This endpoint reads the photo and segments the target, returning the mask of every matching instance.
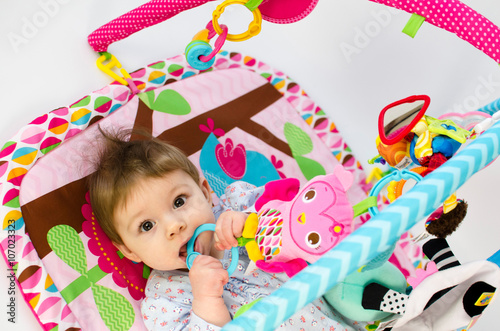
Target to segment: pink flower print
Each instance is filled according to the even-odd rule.
[[[238,297],[238,294],[237,294],[233,292],[231,292],[231,296],[234,297]]]
[[[160,323],[160,326],[164,327],[165,326],[169,323],[166,321],[164,321]]]
[[[233,310],[236,310],[240,307],[238,305],[234,304],[233,304],[229,307]]]
[[[183,294],[185,291],[182,289],[178,289],[177,292],[179,294]]]
[[[162,313],[167,313],[167,309],[165,307],[161,307],[163,308],[161,309]]]
[[[212,118],[207,118],[207,125],[201,124],[199,125],[199,129],[203,132],[209,133],[213,133],[216,136],[220,136],[218,137],[225,135],[225,131],[223,129],[219,128],[214,129],[214,122]]]
[[[304,316],[301,315],[300,320],[302,323],[305,323],[305,319]]]
[[[282,172],[277,169],[279,169],[283,167],[283,161],[277,159],[276,156],[272,155],[271,156],[271,162],[276,169],[281,179],[282,178],[286,178],[286,175]]]
[[[91,207],[89,197],[88,191],[85,197],[87,203],[82,206],[81,211],[85,220],[82,224],[83,233],[89,238],[88,244],[88,248],[91,253],[98,257],[98,265],[105,273],[112,273],[112,279],[117,285],[123,288],[127,288],[131,296],[136,300],[144,299],[144,289],[146,285],[146,280],[143,276],[143,271],[145,267],[143,263],[136,263],[124,258],[111,241],[103,231],[96,220]]]
[[[166,294],[171,292],[171,288],[167,288],[165,291],[165,295]]]

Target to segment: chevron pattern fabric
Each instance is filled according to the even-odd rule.
[[[493,126],[451,159],[427,176],[406,194],[395,201],[350,235],[315,263],[307,267],[270,296],[261,300],[253,306],[244,314],[226,325],[222,330],[274,330],[286,319],[291,316],[305,305],[323,294],[349,274],[390,248],[393,243],[414,225],[432,212],[475,173],[483,168],[491,162],[499,155],[500,143],[500,122],[496,122]]]

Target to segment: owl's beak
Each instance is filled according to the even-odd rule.
[[[297,218],[297,222],[302,225],[306,223],[306,215],[303,211],[303,213],[299,214]]]

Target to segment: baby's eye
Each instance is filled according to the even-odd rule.
[[[141,223],[140,227],[140,231],[143,232],[147,232],[151,230],[155,225],[156,223],[153,221],[148,220]]]
[[[185,204],[186,200],[186,197],[182,196],[177,197],[174,201],[174,209],[181,207]]]

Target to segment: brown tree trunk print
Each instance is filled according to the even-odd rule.
[[[281,98],[283,96],[270,84],[265,84],[232,101],[193,118],[175,127],[169,129],[160,134],[158,138],[168,142],[184,151],[187,155],[191,155],[201,149],[209,134],[199,129],[200,124],[206,124],[208,118],[212,118],[216,127],[222,129],[227,132],[237,127],[249,134],[252,135],[278,150],[293,158],[292,153],[287,143],[278,138],[274,135],[265,127],[251,120],[251,117],[257,114]],[[152,121],[153,111],[139,99],[139,106],[137,116],[134,125],[134,129],[140,129],[145,130],[149,133],[152,133]],[[140,139],[137,135],[130,139]]]

